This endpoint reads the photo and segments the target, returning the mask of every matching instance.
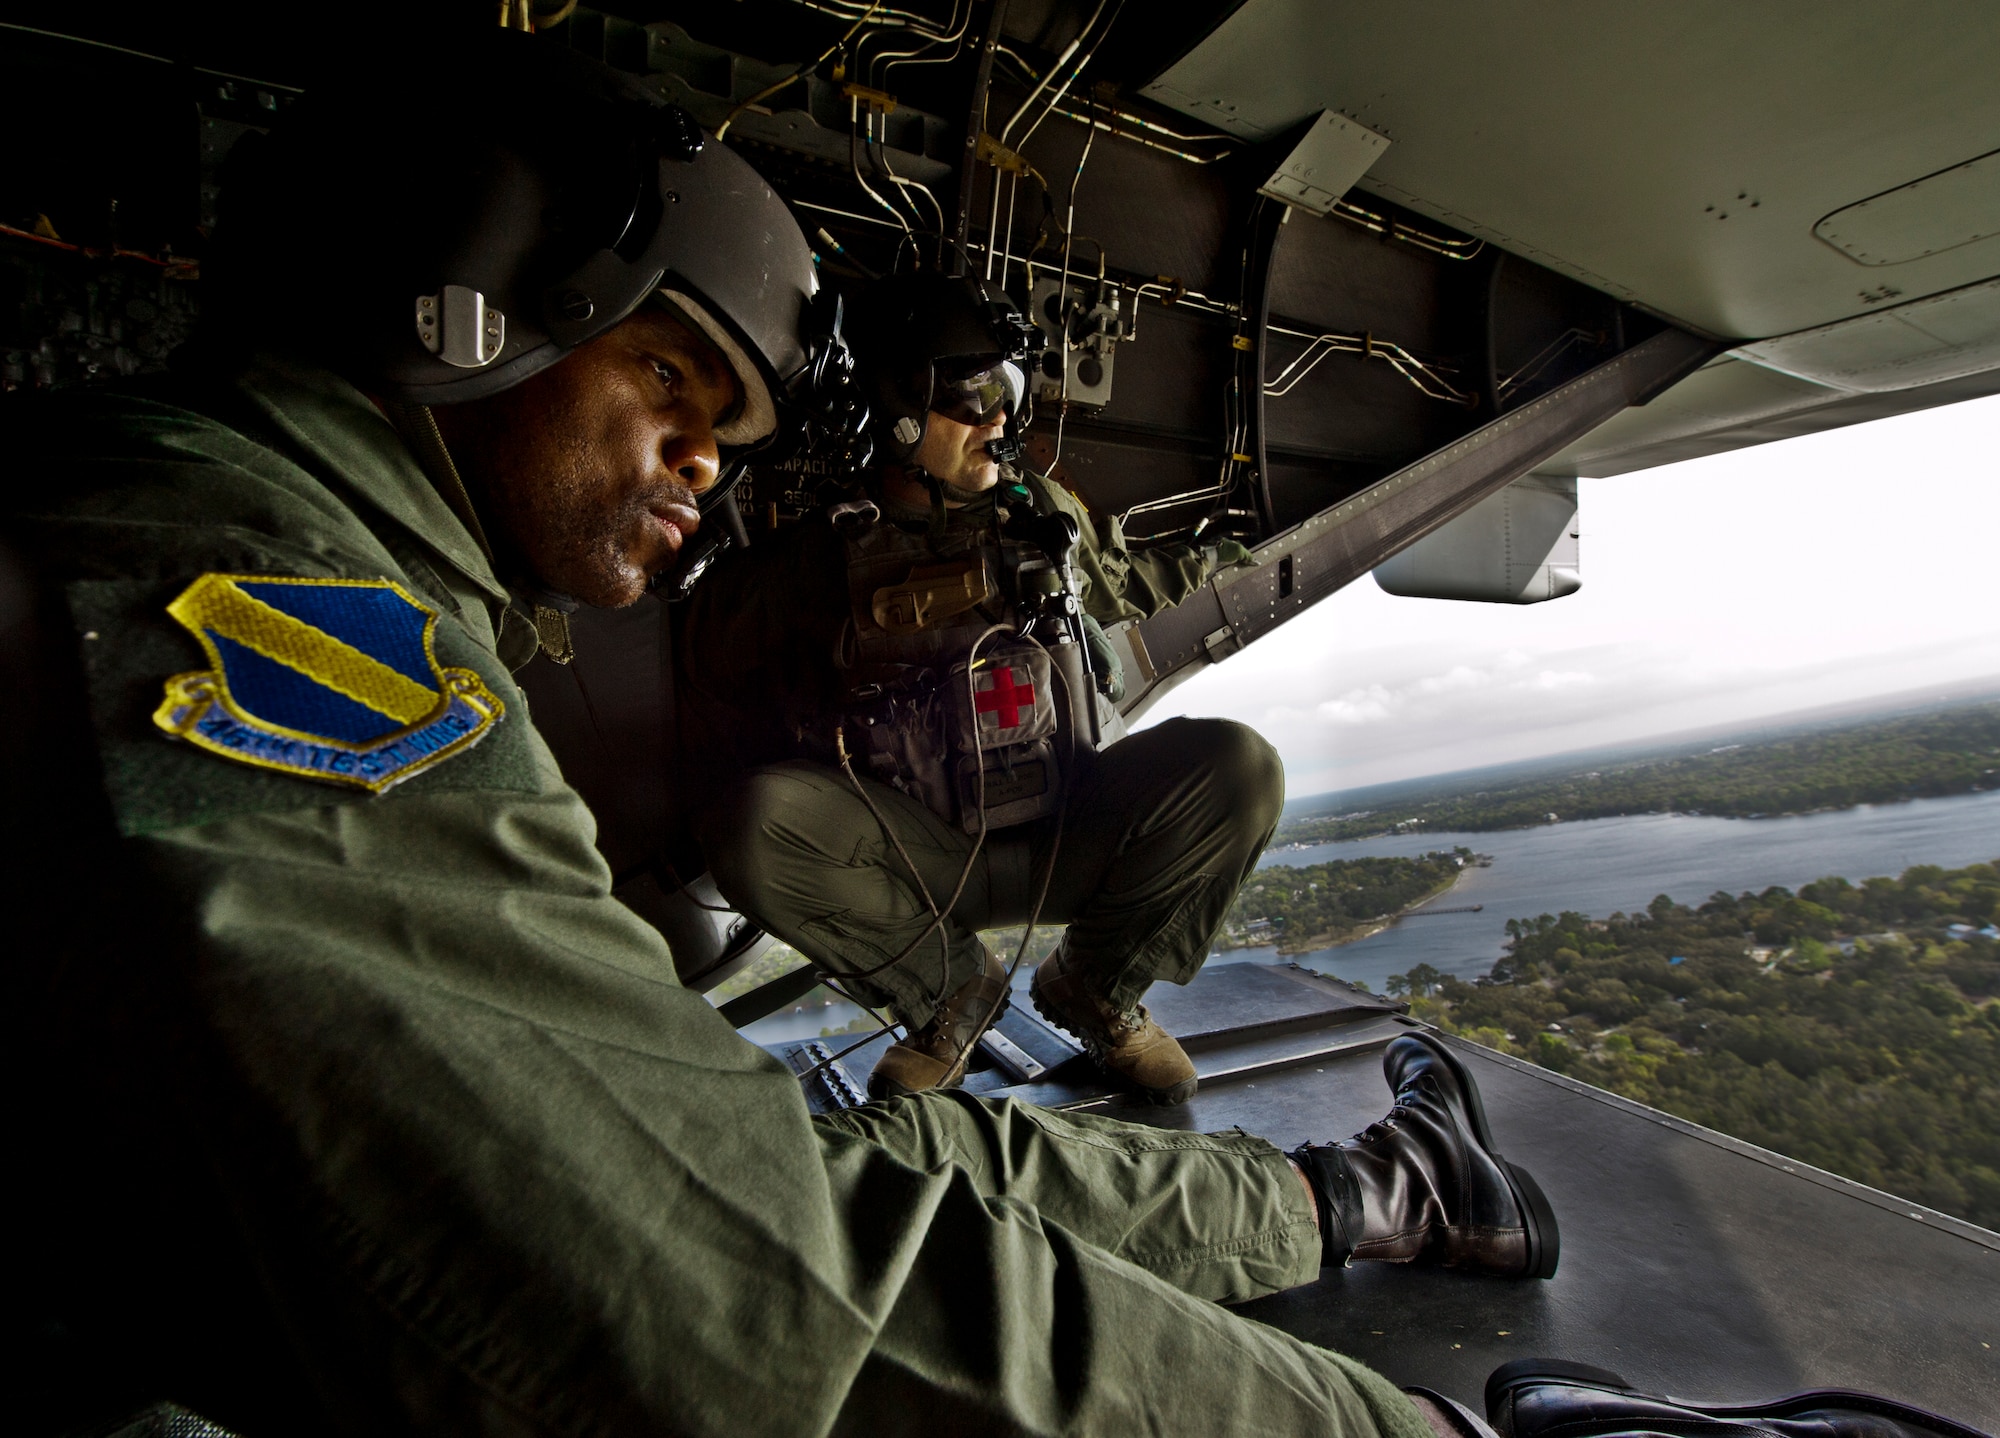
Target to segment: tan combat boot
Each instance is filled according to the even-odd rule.
[[[1050,1022],[1081,1039],[1101,1067],[1125,1080],[1156,1104],[1184,1103],[1194,1095],[1198,1082],[1195,1068],[1177,1041],[1156,1024],[1143,1004],[1121,1012],[1092,990],[1071,965],[1065,948],[1060,948],[1038,968],[1031,985],[1031,997],[1037,1011]]]
[[[983,972],[956,989],[938,1008],[929,1021],[886,1050],[869,1077],[868,1089],[871,1099],[882,1099],[959,1085],[981,1030],[1006,1007],[1006,969],[991,952],[985,954]]]

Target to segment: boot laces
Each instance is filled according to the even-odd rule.
[[[1373,1142],[1378,1141],[1398,1131],[1401,1125],[1399,1121],[1407,1116],[1407,1110],[1399,1104],[1382,1118],[1370,1123],[1352,1142]]]

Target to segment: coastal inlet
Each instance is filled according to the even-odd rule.
[[[1468,869],[1490,865],[1491,858],[1463,846],[1414,854],[1341,858],[1303,865],[1268,864],[1254,872],[1236,898],[1217,946],[1223,950],[1271,944],[1280,957],[1337,947],[1378,933],[1400,918],[1422,912],[1477,913],[1484,905],[1473,903],[1428,910],[1424,907],[1452,889]]]

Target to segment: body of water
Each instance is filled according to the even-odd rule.
[[[1497,832],[1400,835],[1270,852],[1259,866],[1314,864],[1342,858],[1414,854],[1461,845],[1494,857],[1491,868],[1470,869],[1451,892],[1432,902],[1441,908],[1482,903],[1484,911],[1406,919],[1378,935],[1342,947],[1296,956],[1298,962],[1381,989],[1383,979],[1422,963],[1464,978],[1485,972],[1504,951],[1506,920],[1574,910],[1598,917],[1642,910],[1658,893],[1695,906],[1719,890],[1756,892],[1777,884],[1791,889],[1834,874],[1854,880],[1898,873],[1917,863],[1956,867],[2000,858],[2000,793],[1983,793],[1798,816],[1753,820],[1681,815],[1641,815]],[[1274,949],[1230,950],[1219,959],[1272,961]]]
[[[1675,815],[1643,815],[1489,833],[1446,832],[1382,837],[1269,852],[1259,866],[1306,865],[1344,858],[1414,854],[1461,845],[1494,857],[1491,867],[1469,869],[1455,888],[1432,902],[1440,908],[1481,903],[1483,911],[1407,919],[1372,937],[1342,947],[1293,956],[1296,962],[1382,990],[1386,978],[1421,963],[1466,979],[1485,972],[1504,952],[1506,920],[1574,910],[1597,916],[1642,910],[1659,893],[1696,906],[1718,890],[1757,892],[1776,884],[1791,888],[1834,874],[1854,880],[1898,873],[1917,863],[1954,867],[2000,859],[2000,793],[1984,793],[1791,817],[1751,820]],[[772,1015],[744,1032],[760,1043],[816,1036],[859,1015],[851,1005],[840,1003]],[[1276,960],[1274,948],[1224,950],[1211,963]],[[1024,968],[1015,987],[1024,991],[1029,975]]]

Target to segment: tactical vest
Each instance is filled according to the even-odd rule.
[[[857,772],[898,789],[969,833],[1003,829],[1054,814],[1104,730],[1085,646],[1076,581],[1054,536],[1074,525],[1066,516],[1037,514],[1030,505],[998,510],[987,524],[953,526],[941,536],[911,533],[870,513],[872,505],[851,505],[844,527],[851,617],[838,656],[844,687],[835,724]],[[1047,546],[1020,536],[1039,532]]]

